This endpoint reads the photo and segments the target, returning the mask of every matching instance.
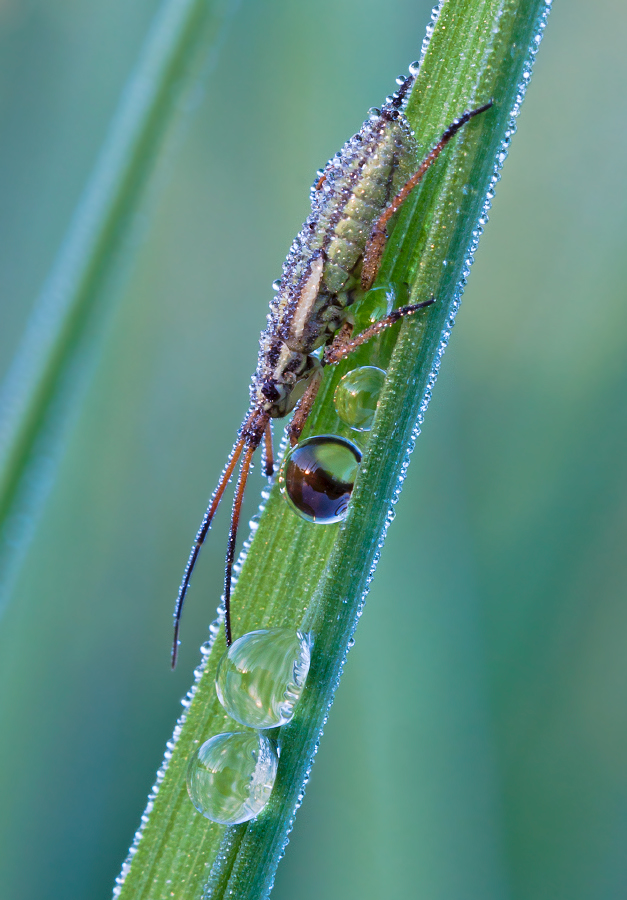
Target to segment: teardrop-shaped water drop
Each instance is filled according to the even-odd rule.
[[[310,662],[310,639],[293,629],[275,628],[247,633],[233,642],[218,664],[216,679],[216,689],[219,701],[230,716],[241,724],[257,729],[264,729],[282,726],[293,719],[295,705],[300,698],[308,674]]]
[[[231,825],[247,821],[257,816],[268,802],[274,785],[278,764],[278,757],[273,744],[265,735],[252,731],[219,734],[204,742],[191,759],[187,774],[188,793],[195,808],[204,816],[214,822]]]

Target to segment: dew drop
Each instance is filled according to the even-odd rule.
[[[333,524],[345,518],[351,494],[361,458],[361,452],[352,442],[334,435],[320,435],[303,440],[288,453],[282,466],[279,481],[282,492],[290,505],[302,518],[318,524]]]
[[[413,61],[409,66],[409,71],[410,75],[415,76],[417,76],[419,72],[420,68],[420,62],[418,61]]]
[[[228,714],[239,723],[257,729],[264,729],[282,726],[293,719],[295,705],[299,700],[309,671],[311,645],[308,637],[291,629],[275,628],[247,633],[233,642],[219,663],[216,678],[216,688],[218,699]]]
[[[382,318],[389,314],[396,305],[403,305],[399,300],[403,292],[406,297],[406,290],[405,286],[396,286],[391,284],[387,284],[372,289],[364,296],[359,305],[359,317],[364,317],[365,323],[374,324]]]
[[[264,735],[253,731],[220,734],[211,738],[201,745],[190,761],[187,774],[188,793],[195,808],[204,816],[214,822],[231,825],[247,821],[257,816],[268,802],[274,785],[278,763],[277,753],[271,741]]]
[[[386,374],[384,370],[373,366],[363,366],[348,372],[339,382],[334,395],[334,404],[338,415],[342,421],[356,431],[363,432],[371,430],[379,399],[385,380]]]
[[[281,286],[281,279],[275,279],[272,283],[272,288],[274,292],[279,291]]]

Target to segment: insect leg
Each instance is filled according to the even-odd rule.
[[[298,440],[315,401],[322,379],[322,368],[317,368],[311,381],[298,404],[294,415],[289,425],[287,430],[291,445],[294,446]]]
[[[336,336],[333,342],[326,348],[323,361],[323,365],[333,365],[350,355],[357,348],[378,335],[384,330],[397,322],[402,318],[435,303],[435,297],[417,304],[413,304],[398,308],[353,338],[346,336],[341,330]]]
[[[272,432],[271,421],[269,418],[265,428],[264,437],[265,471],[266,476],[269,478],[274,474],[274,459],[272,439]]]
[[[411,192],[419,183],[424,175],[459,129],[474,117],[487,110],[493,105],[491,101],[476,109],[467,111],[449,125],[438,142],[424,159],[416,172],[405,184],[391,202],[373,226],[364,254],[361,276],[361,288],[368,291],[374,282],[379,269],[387,238],[386,226],[389,220],[400,207]]]
[[[243,435],[235,445],[232,451],[231,456],[205,514],[198,532],[187,563],[176,601],[174,615],[174,635],[171,656],[172,669],[176,667],[178,651],[180,622],[185,598],[199,553],[210,527],[213,518],[242,452],[246,439]]]
[[[235,554],[236,540],[243,497],[253,455],[258,445],[257,443],[249,443],[244,454],[236,488],[233,505],[226,558],[225,569],[225,585],[224,594],[225,616],[225,632],[227,648],[232,644],[232,638],[230,611],[230,603],[232,571]]]

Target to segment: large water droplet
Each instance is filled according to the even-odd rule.
[[[293,719],[294,708],[300,697],[308,674],[310,662],[310,640],[292,629],[276,628],[247,633],[233,642],[219,663],[216,678],[216,688],[218,699],[229,715],[241,724],[257,729],[263,729],[281,726]]]
[[[334,435],[321,435],[306,439],[295,446],[287,455],[284,461],[279,478],[282,492],[294,510],[306,520],[320,524],[330,524],[338,522],[345,518],[349,502],[361,457],[361,452],[352,442]]]
[[[339,418],[354,430],[362,432],[369,431],[372,427],[379,399],[385,380],[386,374],[384,370],[373,366],[364,366],[355,369],[346,374],[339,382],[334,395],[334,403]]]
[[[276,776],[278,758],[272,742],[262,734],[252,731],[220,734],[211,738],[201,745],[190,761],[187,776],[188,793],[195,808],[205,817],[220,824],[235,824],[247,821],[258,815],[269,800]]]

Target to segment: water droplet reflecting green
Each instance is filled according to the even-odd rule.
[[[205,817],[220,824],[235,824],[247,821],[258,815],[269,800],[276,777],[278,758],[273,744],[265,735],[251,731],[220,734],[207,740],[192,757],[187,771],[187,785],[190,798],[196,809]]]
[[[257,729],[263,729],[281,726],[293,718],[294,708],[300,697],[308,674],[310,662],[310,643],[308,638],[291,629],[276,628],[247,633],[233,642],[219,663],[216,678],[216,689],[219,701],[230,716],[242,724]]]
[[[360,328],[375,323],[389,314],[394,307],[405,305],[408,301],[408,289],[406,284],[393,284],[389,283],[374,288],[367,292],[359,303],[359,307],[355,312],[360,324]]]
[[[395,305],[396,293],[392,285],[385,285],[372,289],[367,293],[362,302],[361,312],[366,316],[369,323],[373,324],[390,313]]]
[[[386,374],[384,370],[373,366],[363,366],[348,372],[339,382],[334,395],[334,402],[337,413],[341,420],[347,424],[354,430],[362,432],[371,430],[379,399],[385,380]]]
[[[351,494],[361,458],[361,452],[352,442],[334,435],[320,435],[303,440],[288,452],[284,460],[279,478],[282,492],[294,510],[308,521],[320,524],[329,524],[338,522],[345,518]]]

